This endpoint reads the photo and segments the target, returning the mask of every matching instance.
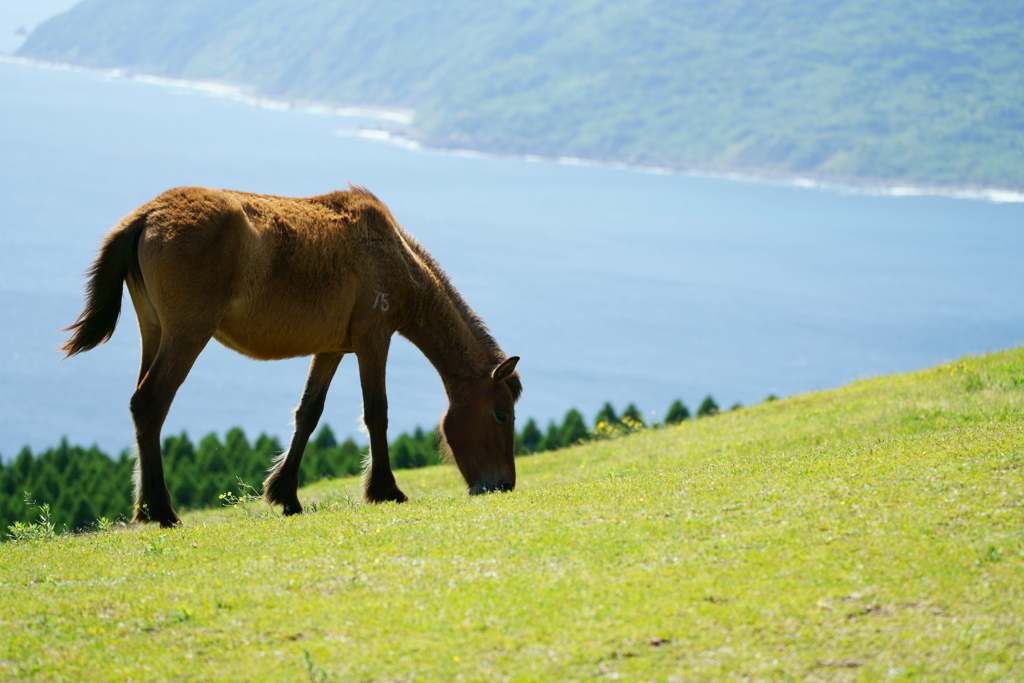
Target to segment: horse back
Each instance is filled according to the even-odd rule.
[[[328,351],[350,352],[367,326],[390,326],[387,336],[400,326],[401,307],[386,297],[397,281],[409,281],[408,254],[387,208],[367,192],[338,192],[311,198],[292,198],[188,187],[166,192],[146,207],[147,225],[139,246],[139,258],[146,287],[163,324],[195,326],[198,313],[206,316],[215,327],[214,336],[226,345],[252,357],[266,359],[306,355]],[[382,304],[391,315],[381,315]]]

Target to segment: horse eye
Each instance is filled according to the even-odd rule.
[[[505,413],[499,412],[495,412],[494,414],[496,419],[501,423],[505,423],[507,419],[507,415]]]

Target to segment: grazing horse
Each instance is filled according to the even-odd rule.
[[[450,403],[440,423],[441,451],[458,466],[471,494],[514,489],[516,478],[513,450],[515,404],[521,392],[516,356],[507,357],[428,252],[398,224],[384,204],[366,189],[350,186],[349,190],[308,198],[289,198],[193,187],[172,189],[131,213],[107,235],[89,274],[86,309],[68,330],[72,336],[61,348],[69,357],[109,340],[119,319],[123,286],[126,282],[138,319],[142,345],[140,375],[130,405],[137,441],[135,522],[158,521],[163,528],[179,524],[163,476],[159,433],[176,392],[210,337],[251,358],[265,360],[312,355],[308,378],[296,413],[295,430],[287,452],[277,459],[264,483],[264,499],[290,515],[303,511],[297,496],[299,466],[305,446],[320,417],[330,382],[345,353],[357,356],[370,448],[363,485],[366,502],[406,501],[392,474],[388,452],[385,368],[391,336],[398,331],[420,349],[440,374]]]

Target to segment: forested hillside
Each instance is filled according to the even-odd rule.
[[[100,67],[124,67],[145,73],[248,85],[256,92],[272,97],[412,109],[416,116],[406,134],[433,145],[681,167],[839,178],[1022,188],[1024,180],[1024,5],[997,0],[971,2],[748,0],[709,3],[696,0],[569,0],[565,2],[453,0],[443,3],[411,3],[392,0],[184,0],[166,4],[136,0],[89,0],[37,27],[18,53],[23,56]]]

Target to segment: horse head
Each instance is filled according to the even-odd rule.
[[[468,486],[471,495],[497,491],[510,491],[515,488],[516,478],[514,455],[514,407],[522,387],[514,370],[520,357],[513,356],[493,367],[487,367],[476,377],[453,386],[450,392],[450,405],[441,422],[441,441],[446,457],[458,467]]]

